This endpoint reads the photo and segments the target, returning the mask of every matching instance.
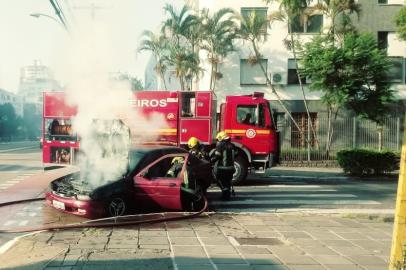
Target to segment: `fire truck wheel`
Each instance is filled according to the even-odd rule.
[[[117,197],[115,196],[110,199],[108,204],[107,207],[107,213],[110,217],[121,216],[127,211],[127,205],[125,201],[122,197]]]
[[[247,176],[248,170],[248,162],[244,157],[238,156],[237,156],[234,161],[235,173],[234,172],[232,181],[233,185],[238,185],[244,182]]]

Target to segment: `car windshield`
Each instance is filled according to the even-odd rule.
[[[135,150],[131,150],[129,156],[129,171],[127,172],[131,172],[138,168],[141,160],[145,157],[148,152],[146,149],[137,149]]]

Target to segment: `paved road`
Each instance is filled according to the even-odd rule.
[[[0,192],[6,192],[11,187],[16,184],[29,179],[32,175],[36,174],[42,170],[41,152],[38,142],[12,142],[8,143],[0,143]],[[20,211],[29,209],[30,205],[25,206],[9,207],[6,210],[14,215],[12,216],[20,219],[18,223],[14,226],[22,226],[27,224],[32,220],[27,218],[21,218]],[[17,235],[12,234],[0,234],[0,246]],[[9,224],[10,220],[8,219],[0,218],[0,224]]]
[[[310,184],[303,182],[264,185],[235,187],[236,192],[236,196],[229,201],[225,201],[217,200],[221,192],[217,189],[213,189],[209,191],[210,204],[213,210],[223,212],[276,212],[299,211],[332,212],[375,213],[391,213],[395,205],[396,183],[385,184],[355,183],[347,182],[339,185],[321,184]]]
[[[266,177],[260,176],[251,176],[246,185],[236,187],[236,196],[230,201],[219,201],[220,192],[216,187],[211,188],[209,192],[210,210],[222,212],[299,212],[303,211],[326,212],[339,212],[392,213],[395,206],[396,185],[396,178],[383,180],[358,180],[348,179],[338,172],[330,171],[312,172],[279,168]],[[0,192],[5,192],[16,183],[27,180],[31,175],[42,171],[41,162],[41,153],[35,142],[30,144],[17,144],[1,145],[0,156]],[[59,212],[46,206],[42,201],[21,206],[9,208],[14,213],[11,217],[0,219],[0,230],[35,225],[58,223],[70,223],[78,220],[73,217]],[[3,234],[0,238],[0,245],[11,237]]]
[[[42,170],[41,151],[37,142],[13,142],[11,143],[0,143],[0,191],[5,190],[11,186],[19,182],[23,181],[32,175]]]

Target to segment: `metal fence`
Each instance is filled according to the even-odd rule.
[[[279,133],[279,137],[281,154],[280,157],[282,162],[287,161],[308,161],[335,160],[337,151],[344,149],[361,148],[379,149],[380,144],[383,149],[389,149],[395,151],[400,151],[403,128],[403,124],[398,117],[387,118],[383,123],[381,137],[379,134],[377,124],[368,120],[353,117],[349,118],[342,118],[332,121],[333,133],[329,152],[327,149],[328,134],[329,126],[327,118],[318,118],[312,119],[315,129],[316,136],[313,135],[307,118],[299,120],[300,131],[296,128],[290,119],[278,119],[277,125]]]

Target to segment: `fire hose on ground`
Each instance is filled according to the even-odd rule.
[[[78,223],[74,223],[70,224],[62,225],[34,227],[27,227],[19,229],[5,230],[0,230],[0,233],[20,233],[42,231],[48,231],[63,230],[83,228],[91,228],[114,227],[118,227],[134,225],[146,224],[150,224],[169,221],[174,221],[197,217],[207,210],[208,206],[207,198],[203,195],[204,204],[203,208],[197,212],[169,212],[149,214],[131,215],[127,215],[91,220]],[[0,204],[0,208],[11,205],[33,202],[38,201],[45,200],[45,198],[37,198],[13,201],[5,202]],[[161,217],[156,218],[137,220],[133,220],[138,217],[152,216],[150,215],[161,215]],[[163,216],[167,214],[176,215],[174,216]]]

